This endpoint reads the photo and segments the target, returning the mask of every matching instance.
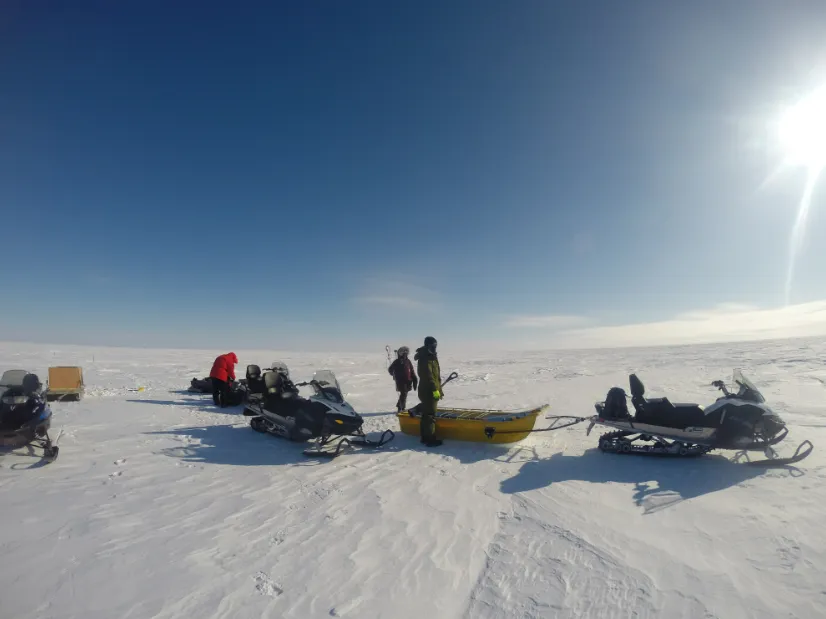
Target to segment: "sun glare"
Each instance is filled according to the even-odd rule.
[[[819,91],[790,108],[785,113],[780,123],[780,137],[790,163],[803,166],[817,170],[826,166],[826,86]]]
[[[790,305],[796,259],[803,242],[807,220],[816,186],[822,171],[826,168],[826,86],[787,110],[780,122],[780,136],[789,164],[806,167],[808,171],[806,182],[800,202],[790,241],[790,250],[785,289],[786,304]]]

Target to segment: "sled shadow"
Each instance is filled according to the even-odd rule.
[[[441,446],[433,448],[427,447],[420,442],[420,437],[403,434],[400,430],[394,429],[395,437],[391,442],[377,449],[359,448],[344,453],[351,455],[369,455],[384,452],[391,452],[414,451],[429,455],[454,458],[463,464],[473,464],[481,461],[498,460],[508,453],[511,446],[504,444],[489,444],[464,441],[446,440]],[[368,437],[374,440],[379,439],[381,431],[368,432]]]
[[[319,463],[302,454],[309,444],[290,442],[284,439],[255,432],[248,425],[242,426],[214,425],[216,426],[185,427],[167,431],[147,432],[146,435],[176,437],[183,440],[181,445],[162,449],[156,452],[188,463],[203,464],[219,464],[241,466],[271,466],[300,464],[305,465],[314,465]]]
[[[522,465],[517,475],[501,482],[501,492],[508,494],[519,493],[546,487],[554,483],[566,481],[583,481],[593,483],[607,483],[633,484],[635,488],[633,497],[636,505],[643,508],[643,514],[650,514],[688,500],[729,488],[763,475],[766,469],[735,463],[722,456],[703,456],[697,459],[683,460],[610,454],[604,454],[595,447],[578,456],[569,456],[559,452],[548,458],[531,460]],[[783,467],[792,474],[802,473],[794,467]]]
[[[360,413],[361,416],[366,418],[367,417],[396,416],[396,411],[391,411],[389,412],[380,412],[364,413]]]
[[[162,406],[177,406],[197,409],[206,412],[211,412],[219,414],[232,414],[241,412],[243,407],[239,406],[220,408],[215,405],[211,399],[204,399],[192,398],[194,399],[172,400],[134,399],[127,399],[126,402],[131,403],[135,403],[150,404]]]

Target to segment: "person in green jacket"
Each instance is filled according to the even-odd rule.
[[[443,397],[441,386],[440,366],[436,352],[437,342],[435,338],[429,336],[424,339],[424,346],[417,350],[414,358],[417,362],[419,379],[418,396],[421,403],[418,407],[421,415],[420,430],[421,442],[429,447],[437,447],[443,442],[435,437],[436,428],[435,419],[439,400]]]

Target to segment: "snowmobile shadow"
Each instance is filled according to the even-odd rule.
[[[48,461],[38,455],[31,445],[27,445],[18,449],[4,449],[0,450],[0,465],[13,470],[31,470],[41,468],[47,465]],[[12,458],[19,458],[25,460],[22,462],[15,462],[9,465]]]
[[[155,436],[170,436],[182,441],[182,445],[161,449],[157,453],[189,463],[200,464],[225,464],[239,466],[317,465],[321,462],[310,461],[303,453],[306,444],[296,443],[255,432],[247,425],[242,426],[216,425],[208,426],[176,428],[172,430],[144,433]]]
[[[239,406],[221,408],[217,407],[211,399],[206,400],[202,399],[194,398],[193,399],[173,400],[130,399],[125,400],[129,403],[140,403],[157,405],[162,406],[178,406],[198,409],[207,412],[211,412],[221,414],[227,414],[240,413],[243,407]]]
[[[705,456],[691,460],[641,457],[605,454],[594,447],[579,456],[567,456],[560,452],[548,458],[526,461],[515,476],[502,482],[500,488],[503,493],[509,494],[539,489],[562,481],[584,481],[594,483],[607,483],[634,484],[635,488],[633,498],[636,505],[643,508],[643,514],[650,514],[688,500],[732,487],[758,477],[766,473],[765,469],[735,463],[720,455]],[[783,467],[792,475],[801,472],[794,467]]]

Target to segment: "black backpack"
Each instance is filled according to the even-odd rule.
[[[630,417],[627,405],[626,394],[622,388],[618,387],[612,387],[609,391],[606,397],[604,406],[603,415],[605,419],[622,419]]]

